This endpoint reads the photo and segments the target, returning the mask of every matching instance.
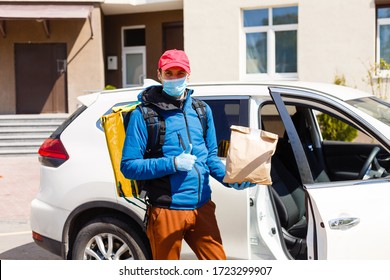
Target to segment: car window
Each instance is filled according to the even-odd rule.
[[[288,112],[292,120],[309,163],[314,182],[319,182],[317,183],[350,180],[373,179],[387,176],[390,170],[389,154],[376,138],[365,133],[363,126],[360,127],[353,118],[342,112],[331,111],[331,112],[326,111],[323,105],[320,109],[313,104],[291,104],[286,106]],[[262,129],[275,133],[279,136],[277,148],[275,155],[288,169],[296,179],[300,180],[299,170],[298,172],[299,165],[296,161],[290,142],[283,123],[274,104],[265,104],[260,109],[260,121]],[[369,163],[370,155],[374,151],[376,147],[380,149],[377,154]]]
[[[84,105],[81,105],[59,126],[57,128],[51,135],[50,137],[53,138],[58,138],[65,129],[79,116],[88,108]]]
[[[331,181],[337,181],[363,179],[372,179],[386,177],[390,170],[389,158],[389,154],[378,140],[364,132],[361,128],[351,124],[348,119],[342,118],[339,116],[332,115],[324,111],[313,110],[315,116],[317,121],[322,140],[321,143],[322,152],[328,171],[329,177]],[[370,158],[377,148],[379,148],[377,154],[373,155],[372,160]]]
[[[376,97],[365,97],[367,98],[363,98],[346,101],[348,103],[362,111],[390,126],[390,116],[389,111],[390,107],[390,103],[387,102]]]
[[[380,143],[374,138],[368,135],[359,129],[347,123],[339,118],[332,116],[325,112],[314,110],[315,115],[318,123],[322,138],[325,141],[335,141],[350,142],[359,143],[376,144]]]
[[[230,140],[230,126],[232,125],[249,126],[248,109],[248,99],[231,99],[227,100],[221,99],[214,100],[208,99],[204,100],[210,107],[212,111],[216,132],[217,141],[219,148],[219,156],[226,157],[226,153],[228,148],[228,144]]]
[[[261,127],[262,129],[273,133],[278,135],[280,137],[278,138],[283,138],[285,133],[285,129],[282,121],[276,108],[274,104],[267,104],[263,106],[262,105],[260,118],[261,120]],[[291,117],[296,111],[296,110],[295,106],[287,105],[286,107]]]

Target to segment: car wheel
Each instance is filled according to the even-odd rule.
[[[72,259],[81,260],[132,260],[147,259],[149,255],[147,247],[137,232],[124,222],[118,219],[110,217],[102,217],[92,221],[82,228],[77,235],[73,248]]]

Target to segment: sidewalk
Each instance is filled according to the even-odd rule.
[[[31,231],[29,219],[30,215],[30,204],[36,195],[39,189],[40,165],[38,156],[1,156],[0,159],[0,259],[23,260],[52,259],[59,259],[45,251],[34,243],[31,235]]]
[[[39,188],[40,164],[37,155],[23,156],[7,157],[9,156],[0,157],[0,223],[3,224],[8,222],[21,224],[28,223],[30,214],[30,204],[37,193]],[[0,232],[2,232],[1,227]]]

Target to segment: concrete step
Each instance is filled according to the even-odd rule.
[[[32,138],[30,139],[39,138],[45,138],[50,136],[53,131],[51,130],[38,130],[32,129],[29,131],[16,131],[0,132],[0,141],[4,140],[5,141],[12,139],[21,139],[19,140],[27,139]]]
[[[11,156],[20,156],[33,155],[38,156],[38,149],[29,149],[25,148],[27,149],[21,149],[17,150],[13,149],[5,150],[0,150],[0,157]]]
[[[38,151],[40,146],[46,138],[50,136],[65,119],[70,115],[66,114],[41,114],[39,115],[0,115],[0,156],[11,155],[19,155],[36,154]]]
[[[11,147],[15,148],[22,147],[34,147],[38,146],[38,147],[43,143],[42,138],[37,138],[35,139],[31,139],[24,141],[12,140],[4,141],[0,141],[0,149]]]
[[[59,113],[57,114],[12,114],[0,115],[0,120],[16,121],[17,120],[29,120],[33,121],[46,120],[52,121],[61,120],[68,117],[69,115],[70,114],[63,113]]]
[[[39,130],[44,131],[54,131],[60,124],[55,125],[39,124],[26,124],[4,125],[0,124],[0,133],[20,132],[20,131],[24,132],[35,131]]]

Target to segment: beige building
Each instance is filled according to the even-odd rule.
[[[374,84],[378,76],[386,77],[390,74],[386,70],[376,74],[371,70],[379,60],[380,55],[379,51],[380,43],[385,48],[389,48],[390,33],[383,32],[385,41],[381,42],[377,29],[379,20],[376,15],[377,8],[390,1],[358,0],[264,0],[260,1],[252,0],[224,0],[222,7],[219,1],[199,0],[195,1],[187,0],[184,6],[185,48],[192,60],[193,72],[192,76],[193,80],[232,80],[251,81],[283,79],[297,79],[309,81],[333,83],[336,78],[345,78],[345,83],[349,86],[371,91],[367,72],[374,75]],[[250,50],[248,37],[257,33],[264,34],[263,54],[253,55],[249,54]],[[250,17],[250,10],[258,10],[258,17],[266,13],[268,24],[249,23],[245,27],[245,16]],[[283,15],[283,8],[296,7],[293,11],[298,19],[274,24],[271,20]],[[261,72],[248,66],[251,62],[255,58],[264,58],[268,63]],[[284,64],[293,63],[297,65],[285,70],[278,66],[283,60],[286,54],[291,57]],[[282,43],[295,36],[296,45],[283,49]],[[289,10],[285,9],[286,17]],[[390,93],[386,94],[390,99]],[[390,58],[386,55],[381,57]]]
[[[385,64],[380,71],[372,70],[382,58],[390,62],[390,14],[386,6],[390,1],[368,0],[233,0],[214,1],[204,0],[158,0],[6,1],[0,1],[0,114],[72,113],[77,105],[77,96],[102,89],[106,86],[127,87],[142,83],[143,78],[156,78],[156,64],[161,53],[166,49],[172,48],[185,49],[192,63],[191,81],[224,81],[299,80],[333,83],[337,77],[345,80],[346,85],[368,91],[372,89],[370,81],[380,85],[379,91],[375,85],[377,95],[390,98],[384,83],[389,73]]]
[[[0,8],[0,114],[22,114],[68,112],[74,110],[77,96],[91,90],[104,88],[104,72],[102,34],[102,16],[99,5],[91,1],[76,2],[71,4],[57,4],[47,1],[42,1],[38,3],[34,1],[0,1]]]

